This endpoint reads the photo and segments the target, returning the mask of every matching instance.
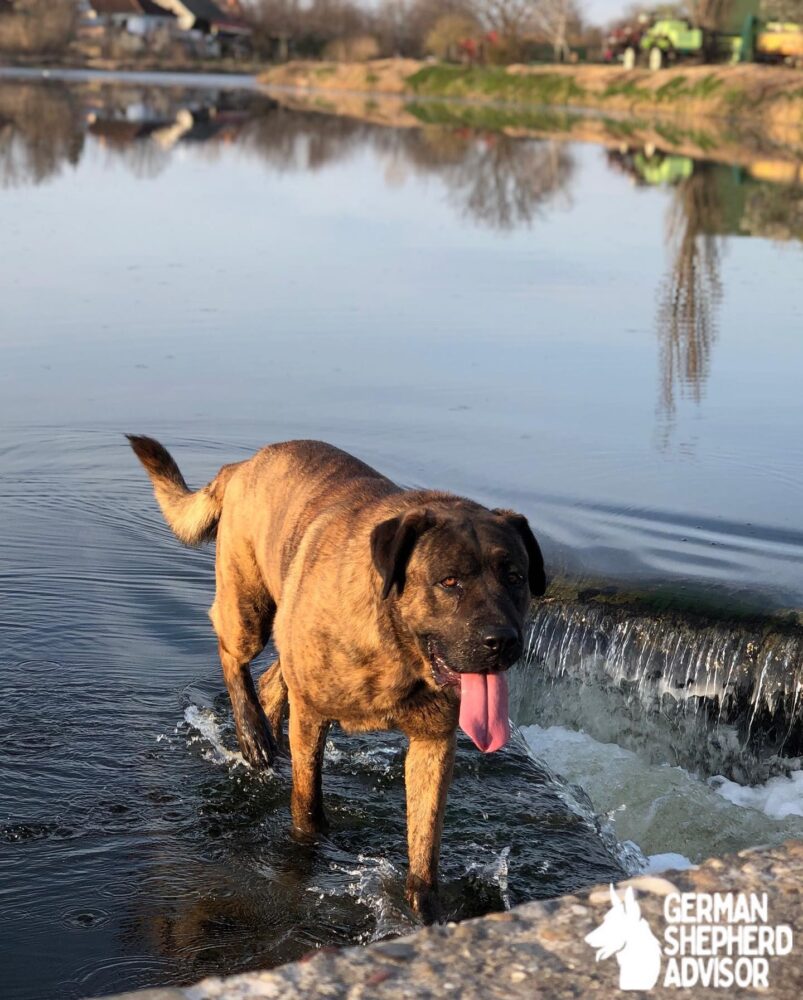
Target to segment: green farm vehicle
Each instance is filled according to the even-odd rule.
[[[682,61],[708,62],[737,60],[741,42],[741,35],[732,35],[697,27],[685,19],[662,18],[656,21],[642,34],[637,46],[625,50],[623,61],[625,68],[632,68],[638,64],[647,64],[651,70],[658,70],[668,65]]]
[[[758,15],[758,0],[735,0],[725,6],[727,11],[716,28],[698,26],[684,18],[661,18],[656,20],[630,41],[621,56],[624,67],[630,69],[638,65],[646,65],[654,71],[679,62],[741,62],[764,61],[786,62],[795,65],[803,64],[803,25],[761,22]]]

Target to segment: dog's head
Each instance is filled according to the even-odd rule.
[[[546,585],[542,553],[525,517],[511,511],[486,509],[465,500],[447,506],[417,507],[377,525],[372,533],[372,558],[381,580],[382,600],[392,601],[394,615],[414,638],[435,685],[462,687],[464,708],[468,702],[465,695],[479,674],[490,693],[474,705],[482,709],[493,696],[494,676],[508,669],[522,653],[523,628],[531,596],[543,595]]]

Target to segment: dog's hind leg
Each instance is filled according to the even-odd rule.
[[[280,662],[277,658],[260,677],[258,684],[258,692],[259,700],[267,718],[273,735],[279,750],[284,750],[283,725],[288,703],[288,693],[287,686],[282,675]]]
[[[324,747],[330,721],[324,719],[291,692],[289,710],[289,739],[292,762],[292,779],[291,812],[294,831],[302,836],[312,836],[326,830],[328,826],[323,807],[322,790],[322,768]]]

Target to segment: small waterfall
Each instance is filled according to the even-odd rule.
[[[513,685],[514,714],[519,713],[518,721],[537,722],[550,695],[543,683],[562,684],[562,711],[570,713],[568,685],[575,690],[571,697],[580,700],[589,689],[607,693],[606,712],[624,712],[631,727],[640,720],[647,741],[657,725],[673,727],[675,748],[668,759],[708,770],[715,769],[750,777],[735,762],[748,756],[765,760],[782,752],[787,756],[803,753],[803,632],[798,623],[778,620],[724,621],[670,612],[660,613],[633,603],[618,604],[605,599],[545,600],[535,608],[520,671]],[[703,738],[708,745],[704,755],[688,747]],[[717,759],[704,766],[701,759],[714,755]],[[685,750],[677,746],[679,739],[687,743]]]

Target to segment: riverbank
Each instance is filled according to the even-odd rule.
[[[753,122],[765,133],[780,142],[799,141],[803,133],[803,72],[786,68],[751,65],[725,66],[681,66],[655,73],[640,69],[629,71],[616,67],[589,65],[568,67],[556,66],[465,67],[423,63],[413,60],[379,60],[363,64],[351,64],[298,61],[272,67],[259,75],[259,82],[268,87],[337,92],[392,94],[408,98],[449,99],[505,105],[596,109],[633,115],[654,114],[664,117],[709,118]]]
[[[316,113],[396,129],[422,129],[432,126],[501,134],[513,139],[550,139],[603,146],[614,152],[626,148],[637,148],[714,163],[725,163],[746,169],[757,180],[789,185],[803,183],[803,133],[796,130],[772,137],[763,133],[760,123],[711,118],[686,120],[657,116],[589,113],[579,110],[482,103],[442,99],[409,99],[400,95],[334,91],[274,89],[270,95],[286,109],[302,113]]]
[[[11,73],[17,72],[52,73],[57,75],[63,71],[83,73],[107,73],[111,75],[124,74],[155,73],[170,75],[255,76],[265,70],[265,62],[227,57],[187,59],[172,59],[161,56],[138,55],[127,58],[116,58],[97,56],[88,56],[78,52],[68,51],[60,56],[29,56],[5,54],[0,57],[0,72]]]
[[[159,989],[120,996],[116,1000],[257,1000],[325,997],[329,1000],[360,998],[441,998],[527,1000],[538,996],[609,998],[618,985],[618,966],[613,957],[593,962],[593,950],[584,937],[602,924],[611,904],[608,885],[576,895],[525,904],[510,911],[456,924],[423,929],[407,937],[362,948],[327,951],[268,972],[256,972],[223,979],[211,978],[185,989]],[[766,906],[768,927],[788,926],[793,936],[792,952],[767,959],[768,995],[780,1000],[798,996],[803,980],[800,963],[795,957],[802,926],[803,844],[790,843],[778,848],[749,851],[710,861],[696,869],[657,876],[642,876],[620,883],[620,891],[632,885],[641,914],[661,944],[673,913],[670,903],[677,893],[701,893],[703,903],[711,893],[754,893]],[[672,965],[665,951],[658,981],[650,996],[677,997],[677,988],[664,984]],[[694,986],[694,997],[722,997],[721,989],[702,987],[699,983]],[[736,996],[755,996],[756,989],[733,987]]]

